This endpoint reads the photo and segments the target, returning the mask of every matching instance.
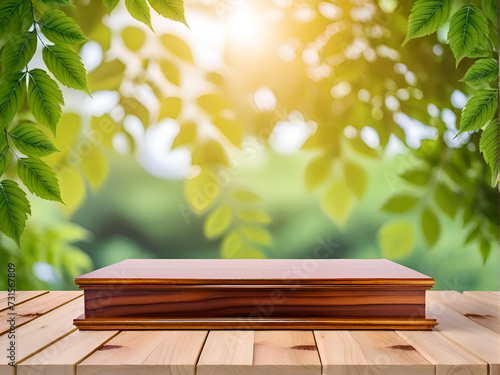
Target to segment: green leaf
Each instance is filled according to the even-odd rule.
[[[125,4],[128,11],[132,17],[141,22],[145,24],[154,32],[151,22],[150,9],[146,1],[147,0],[125,0]]]
[[[481,7],[486,16],[490,19],[495,26],[495,29],[497,26],[498,7],[498,3],[497,0],[481,0]]]
[[[185,195],[187,201],[194,211],[201,212],[208,208],[213,202],[220,192],[220,183],[217,177],[210,168],[202,167],[200,174],[193,178],[186,181],[185,186]]]
[[[349,161],[345,161],[343,169],[346,183],[350,190],[355,194],[358,199],[361,199],[364,195],[368,185],[368,176],[364,168],[360,164]]]
[[[121,97],[119,104],[123,107],[125,114],[129,115],[133,115],[140,119],[142,123],[145,128],[149,125],[149,111],[141,102],[136,99],[132,97]]]
[[[62,11],[55,9],[51,9],[44,13],[38,22],[44,35],[51,41],[55,43],[72,44],[77,44],[83,42],[87,39],[79,27],[75,20],[68,16]]]
[[[37,47],[37,39],[36,34],[33,30],[32,32],[25,32],[13,35],[6,45],[2,54],[2,74],[10,73],[23,70],[28,63],[32,59]]]
[[[221,144],[213,140],[208,141],[203,143],[198,143],[194,149],[192,153],[192,165],[209,165],[216,166],[220,165],[229,166],[227,154]]]
[[[27,219],[27,215],[31,213],[30,205],[25,193],[14,181],[8,180],[0,181],[0,230],[6,235],[15,241],[19,247],[20,243],[20,237],[25,227],[25,223]]]
[[[215,209],[209,214],[205,220],[203,228],[205,236],[210,239],[218,237],[224,233],[229,227],[231,223],[232,219],[232,213],[231,209],[228,205],[224,205]]]
[[[498,80],[498,72],[499,68],[498,63],[495,59],[491,58],[489,59],[485,59],[477,60],[469,69],[461,81],[477,85],[486,82],[490,82]]]
[[[172,149],[179,146],[192,143],[196,140],[197,136],[197,124],[192,121],[188,121],[180,124],[180,128],[179,132],[176,136],[172,145]]]
[[[193,63],[193,59],[191,51],[189,47],[183,40],[176,36],[169,34],[165,34],[160,37],[161,42],[168,51],[177,56],[189,62]]]
[[[467,131],[473,131],[478,129],[485,125],[493,116],[496,112],[498,105],[497,95],[498,91],[497,89],[485,89],[487,90],[478,91],[467,103],[462,112],[460,122],[459,133]]]
[[[6,128],[20,109],[24,102],[26,91],[26,81],[25,79],[26,73],[22,72],[18,72],[4,75],[0,81],[0,128]]]
[[[411,184],[418,186],[425,186],[428,182],[430,178],[431,174],[431,170],[424,168],[417,168],[419,169],[410,170],[402,174],[401,177],[406,181]]]
[[[399,195],[392,196],[384,205],[381,210],[392,213],[402,213],[410,211],[418,202],[420,198],[407,194],[397,194]]]
[[[116,59],[115,60],[102,62],[99,66],[89,74],[89,84],[91,92],[102,90],[119,90],[120,86],[123,82],[125,66],[120,60]]]
[[[332,169],[332,158],[323,155],[314,159],[306,166],[305,171],[305,181],[306,187],[310,193],[319,186],[326,181],[330,174]]]
[[[498,172],[499,150],[499,123],[498,118],[493,119],[482,133],[480,139],[479,148],[483,155],[484,159],[491,169],[495,176]]]
[[[413,6],[409,18],[407,35],[403,45],[407,43],[411,39],[424,36],[432,33],[438,30],[447,20],[450,14],[452,6],[452,0],[418,0]]]
[[[436,243],[439,238],[440,232],[440,224],[438,219],[434,212],[430,208],[426,208],[423,212],[421,218],[421,225],[425,240],[428,246],[431,247]]]
[[[71,4],[69,0],[42,0],[44,3],[53,6],[61,7],[64,6],[70,6]]]
[[[258,196],[258,195],[248,191],[243,190],[233,191],[232,194],[233,196],[237,201],[245,203],[257,202],[262,201],[262,198]]]
[[[215,94],[206,94],[197,98],[197,104],[203,109],[212,115],[217,116],[221,111],[226,110],[231,108],[230,103],[223,97],[219,95]]]
[[[36,128],[34,123],[21,123],[14,128],[9,134],[17,148],[24,154],[28,156],[37,158],[46,156],[58,151],[47,136],[43,132]]]
[[[471,5],[464,5],[451,17],[450,26],[448,34],[448,38],[450,41],[450,45],[455,57],[457,67],[461,60],[476,48],[480,40],[488,37],[488,29],[487,20],[483,13],[478,7]]]
[[[464,245],[467,245],[473,242],[478,237],[481,232],[480,227],[479,225],[476,225],[469,233],[464,241]]]
[[[436,187],[434,197],[437,204],[444,213],[452,219],[455,217],[457,209],[456,193],[451,190],[448,186],[442,183],[438,183]]]
[[[486,263],[487,258],[488,258],[491,251],[492,247],[486,238],[482,238],[481,242],[480,243],[480,251],[483,259],[483,263]]]
[[[143,30],[133,26],[128,26],[123,29],[121,33],[122,39],[125,45],[130,51],[135,52],[139,51],[143,46],[146,39],[146,36]]]
[[[42,51],[44,61],[49,71],[53,73],[56,79],[65,86],[83,91],[90,95],[87,85],[87,76],[86,71],[79,55],[67,47],[55,45],[47,45]]]
[[[62,94],[56,82],[53,81],[46,72],[40,69],[33,69],[28,72],[29,77],[28,94],[28,102],[31,112],[37,121],[46,126],[55,134],[57,125],[61,115],[61,107],[64,103]]]
[[[5,0],[0,3],[0,38],[3,38],[7,35],[14,30],[14,29],[21,21],[25,12],[29,7],[30,3],[25,0]]]
[[[266,212],[258,210],[253,210],[247,209],[245,210],[238,210],[237,209],[236,214],[241,220],[246,221],[259,223],[266,224],[270,223],[272,220],[271,218]]]
[[[162,72],[166,79],[175,85],[178,86],[180,85],[180,74],[178,69],[176,65],[173,63],[167,60],[161,60],[159,64]]]
[[[263,245],[271,245],[273,242],[271,234],[267,230],[260,227],[254,226],[243,226],[242,229],[243,234],[250,240],[255,243]]]
[[[391,259],[403,258],[409,254],[413,249],[415,245],[415,228],[411,223],[401,222],[385,224],[379,233],[379,241],[384,257]]]
[[[371,157],[369,158],[379,159],[380,157],[377,151],[378,150],[373,149],[366,145],[366,144],[361,138],[355,137],[357,138],[350,139],[350,143],[353,149],[357,152],[364,156]]]
[[[86,178],[90,185],[93,189],[95,191],[101,186],[109,172],[109,166],[108,161],[104,155],[99,148],[94,146],[85,154],[82,158],[81,166]]]
[[[184,24],[189,27],[186,21],[184,14],[184,0],[148,0],[149,3],[154,10],[162,16],[166,18],[171,20],[180,22]]]
[[[115,9],[119,2],[119,0],[103,0],[103,3],[108,11],[109,15]]]
[[[158,120],[160,121],[166,118],[170,118],[175,119],[180,115],[182,108],[182,99],[175,97],[167,97],[160,100],[160,110]]]
[[[343,227],[351,209],[351,196],[347,184],[341,180],[337,180],[329,187],[323,197],[321,204],[323,210],[330,219],[340,227]]]
[[[227,119],[220,116],[216,116],[212,121],[212,123],[227,139],[229,141],[236,147],[241,148],[243,137],[243,131],[242,127],[240,123],[233,119]]]
[[[0,175],[3,175],[8,166],[8,158],[10,153],[8,152],[10,151],[7,136],[5,131],[0,132]]]
[[[18,174],[21,180],[31,193],[35,194],[40,197],[47,200],[57,201],[63,203],[60,194],[59,184],[56,176],[52,169],[45,163],[39,159],[31,158],[19,158],[17,166]]]
[[[241,236],[235,231],[230,231],[224,238],[221,245],[221,252],[222,258],[235,258],[238,256],[235,256],[242,247],[243,245],[243,240]]]

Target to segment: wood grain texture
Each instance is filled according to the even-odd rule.
[[[211,331],[201,354],[197,367],[197,375],[257,375],[261,374],[284,375],[321,375],[321,365],[312,331]]]
[[[469,297],[476,299],[483,302],[491,304],[495,306],[500,309],[500,295],[495,294],[487,291],[464,291],[464,294]]]
[[[124,374],[128,375],[137,374],[160,375],[194,375],[196,363],[208,331],[150,331],[146,332],[136,331],[129,331],[120,333],[79,364],[77,366],[77,375],[105,375]]]
[[[454,310],[448,305],[432,297],[427,299],[427,308],[429,313],[438,319],[440,323],[436,328],[440,333],[468,350],[489,364],[490,368],[490,375],[500,375],[500,335],[485,327],[465,317],[465,316]]]
[[[433,286],[434,280],[430,277],[408,268],[384,259],[357,260],[347,259],[325,259],[321,260],[311,259],[299,260],[293,259],[141,259],[131,259],[82,275],[74,280],[79,286],[94,285],[118,284],[122,286],[136,284],[140,285],[169,284],[253,284],[285,284],[289,285],[312,284],[343,284],[358,285],[389,284],[407,284]]]
[[[55,291],[41,295],[36,298],[27,300],[26,302],[16,305],[15,309],[16,327],[19,327],[70,301],[82,296],[82,292],[76,291]],[[0,334],[6,333],[10,327],[8,320],[12,315],[7,315],[11,310],[6,310],[0,314]]]
[[[19,291],[15,293],[14,303],[18,305],[40,296],[48,293],[48,291]],[[5,312],[5,310],[9,309],[8,296],[7,292],[3,292],[0,296],[0,312]],[[13,301],[11,298],[10,301]]]
[[[396,375],[434,375],[435,366],[430,363],[409,344],[394,332],[382,331],[314,331],[323,368],[323,375],[369,375],[373,374]]]
[[[480,301],[455,291],[434,291],[429,294],[432,298],[434,298],[446,304],[461,314],[477,323],[490,329],[500,334],[500,308],[491,304]]]
[[[83,313],[83,298],[80,297],[20,327],[16,331],[16,350],[17,362],[21,361],[59,340],[59,339],[75,330],[74,326],[70,318]],[[11,366],[8,366],[8,359],[3,354],[0,358],[0,375],[9,374],[13,374]],[[10,340],[6,334],[0,336],[0,348],[8,348]]]
[[[104,344],[113,337],[118,334],[118,331],[102,331],[96,332],[80,331],[76,331],[61,339],[35,355],[17,365],[17,375],[75,375],[75,365],[84,359]]]
[[[278,317],[401,317],[425,317],[425,290],[404,290],[392,289],[384,290],[368,289],[330,290],[326,288],[309,287],[292,289],[275,287],[246,288],[217,286],[201,288],[202,287],[173,287],[166,290],[85,290],[85,308],[86,316],[93,317],[198,317],[211,318],[261,316],[265,318]]]
[[[488,364],[459,345],[448,339],[439,332],[405,331],[396,331],[396,333],[412,346],[427,360],[436,366],[436,371],[435,375],[488,375]]]
[[[127,318],[105,318],[101,317],[93,318],[86,318],[83,314],[73,321],[80,330],[145,330],[168,329],[209,329],[213,330],[266,329],[347,329],[355,330],[378,329],[413,330],[432,330],[436,323],[435,318],[313,318],[275,318],[271,319],[263,318],[188,318],[184,319],[180,318],[137,318],[133,317]]]

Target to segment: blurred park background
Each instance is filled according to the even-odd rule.
[[[61,152],[46,158],[57,173],[65,206],[30,197],[33,212],[21,241],[21,250],[7,237],[0,237],[0,255],[16,263],[18,289],[75,289],[74,276],[129,258],[317,258],[388,258],[436,278],[436,289],[471,290],[499,290],[498,195],[495,177],[479,152],[479,134],[456,134],[461,110],[476,88],[459,81],[475,59],[466,59],[456,66],[446,38],[448,23],[436,34],[413,40],[402,47],[412,2],[392,0],[293,1],[289,0],[186,0],[185,5],[188,26],[152,15],[155,33],[129,16],[122,3],[109,17],[100,0],[75,0],[75,8],[62,8],[77,20],[89,40],[78,48],[89,74],[92,99],[80,92],[64,90],[66,106],[54,143]],[[495,45],[483,47],[493,56],[498,53]],[[5,289],[6,277],[1,276],[0,286]]]

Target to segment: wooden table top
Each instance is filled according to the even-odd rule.
[[[16,321],[16,344],[17,368],[10,367],[5,354],[12,340],[8,338],[7,292],[0,292],[0,348],[3,353],[0,357],[0,375],[29,374],[64,375],[164,374],[187,375],[368,375],[374,374],[399,375],[500,375],[500,292],[473,292],[433,291],[427,292],[427,308],[429,313],[438,319],[439,324],[435,331],[336,331],[332,330],[266,331],[77,331],[71,320],[83,312],[82,292],[28,292],[17,292]]]
[[[366,285],[383,284],[434,285],[434,280],[430,277],[411,269],[385,259],[329,259],[321,260],[273,259],[130,259],[97,270],[81,276],[75,279],[76,284],[80,285],[133,284],[148,285],[161,284],[237,284],[241,285],[268,284],[311,284],[332,285],[359,284]]]

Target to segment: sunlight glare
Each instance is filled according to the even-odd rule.
[[[248,0],[243,0],[237,7],[232,15],[229,23],[230,33],[230,38],[234,39],[234,41],[247,45],[256,43],[259,37],[259,30],[256,19],[248,3]]]

